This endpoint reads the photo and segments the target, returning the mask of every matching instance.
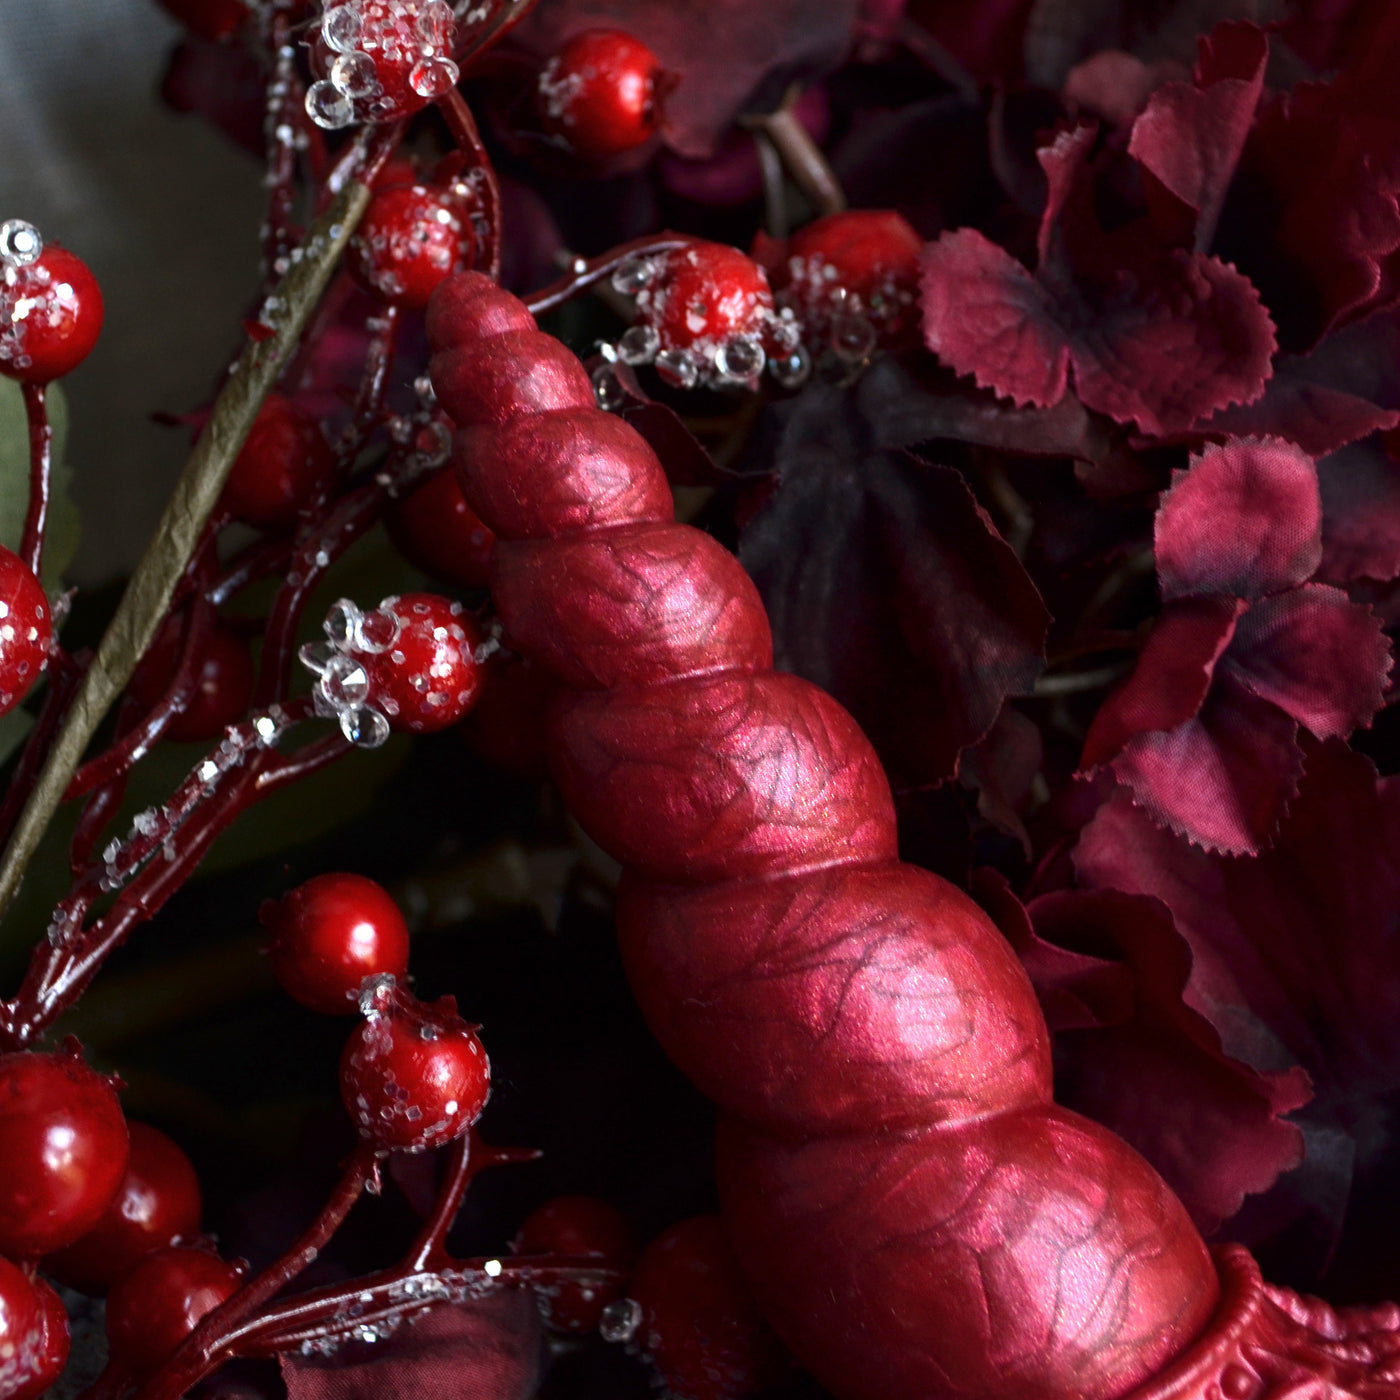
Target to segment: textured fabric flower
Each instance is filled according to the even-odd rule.
[[[1081,761],[1086,770],[1106,765],[1151,817],[1201,845],[1231,853],[1255,852],[1267,844],[1303,770],[1300,727],[1320,738],[1345,737],[1371,721],[1381,704],[1392,655],[1379,618],[1337,587],[1312,581],[1322,559],[1322,512],[1315,464],[1294,444],[1265,438],[1207,448],[1187,471],[1177,472],[1156,516],[1155,553],[1164,606],[1128,679],[1102,706],[1089,731]]]

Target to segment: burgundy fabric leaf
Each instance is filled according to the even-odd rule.
[[[979,385],[1020,403],[1048,407],[1063,398],[1068,383],[1069,343],[1056,320],[1048,292],[1015,258],[974,229],[963,229],[944,234],[924,250],[921,281],[924,335],[927,347],[960,373],[971,374]]]
[[[529,1291],[507,1292],[467,1304],[439,1307],[393,1334],[388,1340],[369,1345],[350,1345],[332,1359],[312,1361],[291,1354],[280,1357],[289,1400],[420,1400],[433,1396],[449,1396],[456,1400],[526,1400],[533,1395],[541,1373],[542,1329],[538,1307]]]
[[[1195,213],[1194,247],[1202,251],[1209,247],[1262,92],[1269,43],[1262,32],[1251,24],[1233,23],[1221,25],[1200,40],[1200,53],[1192,84],[1173,82],[1157,89],[1134,125],[1128,151],[1174,196]]]
[[[1306,1117],[1354,1140],[1361,1167],[1385,1149],[1391,1137],[1381,1101],[1400,1090],[1400,780],[1379,780],[1371,761],[1335,741],[1308,745],[1306,776],[1271,849],[1248,861],[1206,853],[1155,827],[1121,795],[1103,805],[1082,833],[1074,858],[1080,879],[1088,886],[1152,895],[1166,903],[1195,956],[1185,999],[1219,1028],[1226,1051],[1263,1069],[1295,1061],[1307,1071],[1317,1091]],[[1326,1201],[1314,1205],[1335,1219],[1343,1196],[1328,1184]]]
[[[1066,77],[1062,90],[1062,97],[1071,110],[1079,108],[1102,118],[1113,128],[1129,127],[1146,106],[1153,92],[1171,76],[1161,65],[1150,66],[1133,55],[1114,50],[1107,50],[1091,56],[1074,67]]]
[[[1281,357],[1261,397],[1250,404],[1227,407],[1198,425],[1201,430],[1235,436],[1269,436],[1287,439],[1318,459],[1379,429],[1388,429],[1400,424],[1400,411],[1382,408],[1362,397],[1317,383],[1308,374],[1307,357]]]
[[[675,411],[667,405],[651,398],[643,388],[633,368],[619,362],[610,367],[621,395],[617,412],[646,439],[664,465],[672,485],[691,486],[713,486],[725,475]],[[588,361],[586,367],[593,371],[602,361],[600,357]]]
[[[1022,37],[1028,13],[1033,7],[1033,0],[981,0],[976,4],[969,4],[964,0],[909,0],[908,15],[925,29],[977,79],[985,81],[993,79],[1016,80],[1022,73]]]
[[[1214,677],[1216,663],[1235,635],[1236,621],[1246,605],[1240,600],[1225,598],[1188,598],[1169,604],[1149,635],[1131,676],[1109,696],[1093,719],[1080,764],[1090,770],[1117,755],[1130,740],[1141,734],[1175,729],[1194,719],[1203,705]]]
[[[1319,738],[1346,738],[1357,728],[1369,725],[1382,703],[1391,666],[1390,646],[1379,619],[1368,607],[1352,602],[1342,590],[1322,584],[1311,584],[1253,604],[1240,620],[1224,666],[1254,694],[1274,704]]]
[[[1319,572],[1325,578],[1343,583],[1364,579],[1388,580],[1400,575],[1400,465],[1374,441],[1356,443],[1317,462],[1323,513],[1323,557]]]
[[[1065,232],[1061,227],[1073,201],[1079,205],[1087,195],[1084,178],[1086,166],[1097,136],[1097,126],[1092,123],[1083,123],[1057,133],[1050,142],[1037,150],[1037,159],[1046,177],[1047,195],[1037,235],[1037,250],[1041,274],[1046,273],[1052,263],[1064,259],[1060,248]],[[1082,235],[1087,228],[1092,236],[1093,227],[1081,208],[1075,208],[1070,222],[1076,226],[1073,231]]]
[[[840,63],[862,16],[861,0],[826,0],[816,8],[806,0],[768,0],[759,6],[747,0],[619,0],[558,0],[535,8],[513,34],[513,41],[541,60],[554,53],[576,31],[601,27],[625,30],[645,42],[679,82],[665,101],[663,134],[669,146],[684,156],[703,159],[713,154],[717,141],[749,101],[756,99],[775,107],[789,83],[805,78],[804,86]]]
[[[773,627],[777,665],[813,680],[837,697],[860,721],[896,782],[935,784],[953,775],[959,752],[988,733],[1009,694],[1025,692],[1039,673],[1049,617],[1021,563],[988,522],[960,475],[947,467],[928,466],[883,445],[883,410],[889,399],[887,381],[869,376],[848,390],[817,382],[774,414],[782,429],[774,454],[780,475],[778,488],[741,534],[739,555],[763,595]]]
[[[197,113],[237,145],[260,160],[265,156],[266,77],[254,52],[242,44],[216,42],[189,36],[173,48],[160,88],[161,99],[177,113]]]
[[[1257,697],[1227,675],[1218,674],[1198,716],[1173,730],[1143,733],[1130,740],[1112,762],[1113,774],[1132,789],[1134,800],[1157,821],[1205,848],[1236,854],[1254,853],[1268,844],[1286,805],[1296,791],[1303,764],[1295,721],[1270,703]]]
[[[1033,782],[1043,768],[1044,746],[1039,726],[1008,702],[1003,708],[992,728],[977,744],[964,750],[958,762],[957,777],[961,785],[975,790],[977,811],[983,820],[1020,842],[1028,859],[1032,853],[1032,844],[1020,813],[1030,794]]]
[[[1293,444],[1279,440],[1241,441],[1206,448],[1187,471],[1173,472],[1173,485],[1163,498],[1155,526],[1155,552],[1163,596],[1168,600],[1192,594],[1222,594],[1251,600],[1302,583],[1316,571],[1321,558],[1321,509],[1315,466],[1309,457]]]

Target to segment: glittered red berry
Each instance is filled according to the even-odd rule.
[[[162,8],[189,28],[192,33],[207,40],[218,41],[234,33],[247,18],[249,12],[242,0],[157,0]]]
[[[656,1237],[642,1253],[628,1287],[628,1295],[640,1305],[643,1317],[634,1339],[663,1376],[669,1394],[685,1400],[742,1400],[781,1380],[789,1365],[786,1351],[760,1315],[724,1239],[719,1216],[707,1215],[684,1220]]]
[[[0,1055],[0,1253],[13,1259],[33,1259],[74,1242],[95,1225],[120,1187],[128,1154],[128,1130],[111,1080],[93,1071],[75,1050],[51,1053],[21,1052]]]
[[[347,257],[350,272],[365,290],[385,304],[413,310],[425,307],[433,291],[449,274],[470,268],[476,248],[469,203],[449,192],[414,183],[376,191],[350,244]]]
[[[638,362],[653,361],[663,377],[685,388],[701,381],[749,383],[764,369],[764,343],[773,323],[773,298],[765,270],[738,249],[718,243],[695,242],[683,249],[625,266],[614,281],[636,296],[637,322],[622,342],[623,358]]]
[[[421,1003],[386,978],[363,998],[367,1017],[348,1040],[340,1061],[340,1088],[343,1102],[361,1136],[384,1149],[420,1151],[450,1142],[466,1132],[482,1111],[489,1093],[490,1071],[486,1053],[473,1028],[457,1016],[455,1002],[450,996],[430,1004]]]
[[[196,661],[196,678],[183,711],[172,717],[164,733],[168,738],[183,742],[202,742],[218,737],[224,729],[244,716],[250,704],[255,680],[255,670],[249,641],[236,630],[216,620]],[[181,621],[177,618],[164,627],[130,682],[129,692],[138,703],[149,709],[162,699],[177,673],[183,642]]]
[[[312,42],[311,61],[316,80],[307,91],[306,112],[325,129],[337,129],[355,122],[383,122],[412,114],[453,88],[460,73],[451,56],[457,24],[448,0],[326,0],[319,31]]]
[[[23,382],[46,383],[69,373],[87,357],[97,340],[103,321],[103,299],[96,279],[81,258],[54,244],[45,246],[34,227],[17,219],[0,224],[0,372]]]
[[[241,1283],[240,1270],[207,1249],[174,1245],[149,1254],[112,1287],[107,1299],[106,1325],[112,1364],[139,1378],[159,1368],[205,1315],[232,1295]]]
[[[38,579],[20,557],[0,545],[0,714],[8,712],[21,702],[37,680],[45,664],[51,639],[51,615],[47,597]]]
[[[300,511],[329,476],[334,466],[334,454],[317,422],[284,396],[275,392],[268,395],[259,410],[249,434],[229,473],[221,498],[221,505],[241,522],[266,530],[284,530],[294,524]]]
[[[537,81],[536,100],[541,128],[586,158],[601,159],[635,149],[649,141],[661,127],[660,100],[664,74],[656,55],[637,38],[621,30],[601,28],[575,32],[541,70]]]
[[[611,1268],[624,1268],[633,1256],[631,1233],[619,1211],[605,1200],[583,1195],[571,1195],[548,1200],[525,1219],[512,1244],[516,1254],[590,1257]],[[597,1327],[604,1308],[621,1294],[621,1286],[567,1282],[538,1289],[548,1324],[562,1331],[587,1332]]]
[[[68,1248],[44,1257],[43,1269],[67,1285],[92,1294],[109,1288],[148,1254],[199,1234],[202,1206],[201,1193],[194,1167],[179,1146],[160,1130],[141,1122],[129,1122],[130,1149],[126,1171],[117,1193],[93,1229]]]
[[[464,587],[485,587],[495,538],[467,503],[451,468],[433,473],[394,504],[387,517],[388,530],[397,547],[415,565],[435,578]]]
[[[41,1279],[30,1277],[10,1261],[0,1258],[0,1396],[7,1400],[36,1400],[60,1377],[69,1353],[69,1333],[67,1315],[57,1293]]]
[[[258,916],[271,935],[269,952],[273,973],[284,990],[303,1006],[327,1014],[350,1014],[359,1010],[359,998],[364,978],[386,973],[401,980],[408,970],[409,938],[406,921],[386,891],[374,881],[356,874],[339,872],[316,876],[264,907]]]
[[[833,343],[839,354],[843,344],[900,342],[915,333],[917,325],[916,302],[922,239],[900,214],[889,210],[852,210],[824,217],[805,226],[786,243],[786,255],[774,276],[781,304],[792,307],[798,321],[820,337],[838,337]]]

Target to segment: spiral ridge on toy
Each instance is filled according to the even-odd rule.
[[[974,902],[940,878],[898,860],[892,795],[876,754],[849,714],[801,678],[773,671],[769,623],[756,590],[736,560],[712,537],[674,521],[668,482],[652,450],[628,424],[599,410],[581,362],[486,276],[465,272],[442,285],[428,311],[434,390],[457,425],[453,459],[467,500],[498,537],[490,586],[510,643],[568,683],[551,728],[553,772],[580,823],[625,866],[617,918],[627,972],[649,1025],[678,1066],[722,1108],[717,1171],[730,1238],[766,1313],[803,1363],[842,1400],[1104,1398],[1134,1394],[1244,1397],[1282,1394],[1262,1369],[1211,1347],[1232,1298],[1265,1296],[1246,1254],[1211,1256],[1179,1202],[1154,1171],[1113,1133],[1053,1104],[1048,1036],[1030,984],[1009,946]],[[1276,1289],[1270,1292],[1275,1339],[1290,1335]],[[1393,1340],[1396,1320],[1377,1312],[1367,1321]],[[1168,1390],[1152,1380],[1174,1365]]]

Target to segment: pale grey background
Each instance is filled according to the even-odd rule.
[[[0,0],[0,219],[22,216],[87,260],[101,281],[107,306],[104,333],[91,358],[67,383],[73,423],[70,451],[83,525],[82,545],[69,579],[87,586],[130,569],[155,521],[188,446],[184,433],[151,423],[152,410],[182,411],[206,400],[220,368],[237,351],[239,319],[256,288],[261,169],[199,118],[178,116],[163,109],[156,92],[179,27],[150,0]]]

